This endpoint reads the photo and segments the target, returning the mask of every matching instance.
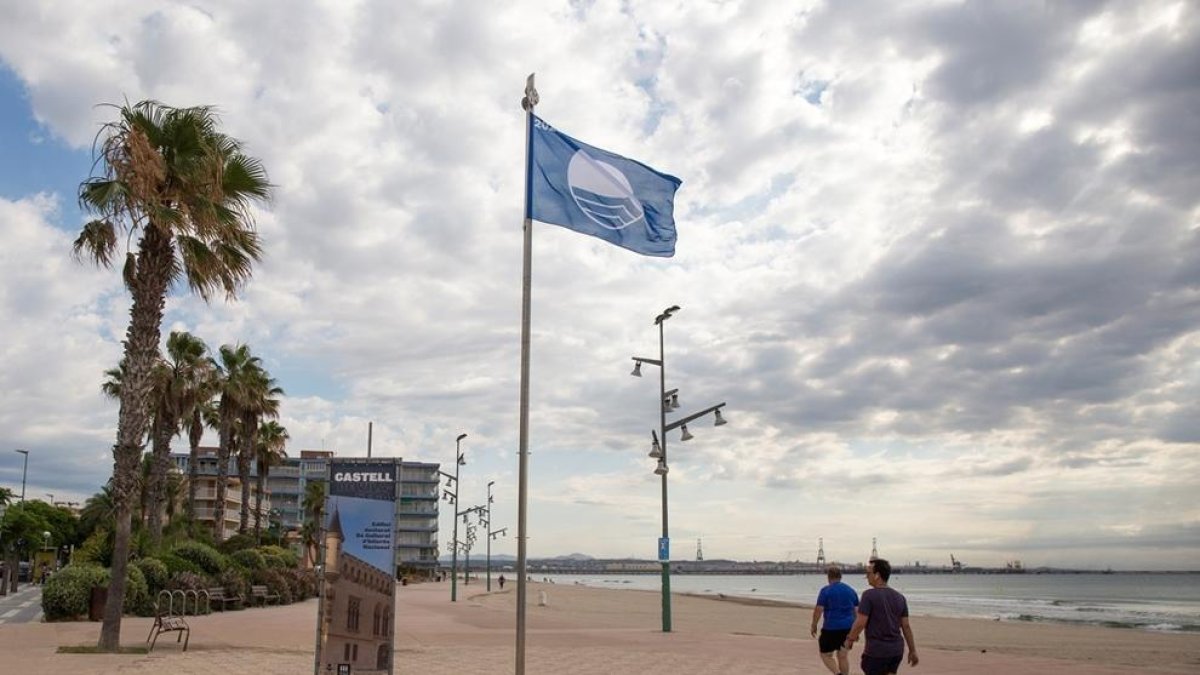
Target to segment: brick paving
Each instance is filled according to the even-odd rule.
[[[57,654],[57,646],[94,644],[99,634],[99,623],[36,623],[0,626],[0,673],[85,675],[155,673],[170,675],[226,675],[234,672],[261,675],[292,675],[312,673],[316,599],[288,606],[249,609],[187,619],[192,627],[191,647],[185,654],[168,633],[162,637],[152,655]],[[620,673],[711,675],[738,673],[820,675],[826,672],[817,661],[815,643],[806,635],[796,638],[741,634],[704,627],[696,630],[677,624],[675,632],[665,635],[640,618],[632,628],[613,621],[592,621],[561,607],[537,607],[534,589],[528,614],[526,672],[530,675],[611,675]],[[460,587],[459,603],[449,603],[447,583],[412,586],[398,589],[396,672],[436,675],[513,672],[515,641],[511,588],[503,594],[475,594]],[[1013,672],[1116,674],[1135,671],[1056,660],[924,648],[918,673]],[[123,623],[122,644],[142,645],[152,620],[128,617]]]

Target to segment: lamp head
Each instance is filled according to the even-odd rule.
[[[456,442],[460,442],[467,437],[467,433],[462,433],[456,438]]]
[[[714,426],[722,426],[728,422],[723,418],[720,410],[719,409],[715,411],[715,419]]]
[[[690,440],[695,437],[688,431],[686,424],[680,426],[682,432],[681,437],[681,441],[686,441]]]
[[[641,368],[642,364],[640,361],[636,361],[635,366],[632,372],[631,371],[631,375],[637,377],[642,377]]]
[[[663,476],[667,475],[669,470],[663,459],[659,459],[656,469],[654,471],[655,475]]]

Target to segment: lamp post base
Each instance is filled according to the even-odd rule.
[[[672,628],[671,603],[670,594],[670,570],[669,563],[665,562],[662,565],[662,632],[671,632]]]

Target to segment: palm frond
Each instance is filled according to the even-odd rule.
[[[87,223],[83,228],[73,244],[73,255],[78,261],[86,257],[105,267],[110,267],[116,250],[117,238],[115,228],[112,222],[105,220],[94,220]]]

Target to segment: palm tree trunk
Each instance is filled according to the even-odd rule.
[[[165,418],[169,416],[161,410],[156,416],[153,426],[153,433],[151,466],[146,489],[148,493],[148,527],[152,543],[156,548],[161,542],[163,525],[162,516],[166,476],[170,462],[170,441],[174,431],[174,424]]]
[[[190,528],[195,523],[195,504],[197,491],[198,473],[199,445],[201,441],[204,429],[201,410],[197,409],[193,413],[189,433],[189,473],[187,507],[187,520]]]
[[[117,442],[114,449],[113,493],[117,517],[110,583],[98,644],[98,649],[114,652],[119,649],[122,612],[131,534],[131,505],[148,419],[148,400],[152,382],[152,368],[157,358],[165,296],[174,257],[172,241],[151,222],[146,227],[139,243],[135,269],[129,271],[127,283],[132,294],[131,321],[126,333],[125,349],[126,379],[122,382],[118,420]]]
[[[250,468],[252,463],[257,432],[257,420],[252,413],[243,416],[243,421],[240,448],[238,459],[239,476],[241,480],[241,505],[239,523],[239,533],[245,534],[249,528],[250,490]]]
[[[256,544],[261,544],[261,510],[266,479],[267,467],[265,463],[258,464],[258,474],[256,480],[256,488],[254,514],[254,533]]]
[[[225,501],[227,488],[228,468],[228,462],[233,441],[233,422],[231,412],[227,408],[221,410],[221,421],[216,484],[216,501],[214,507],[214,541],[218,543],[224,540]]]

